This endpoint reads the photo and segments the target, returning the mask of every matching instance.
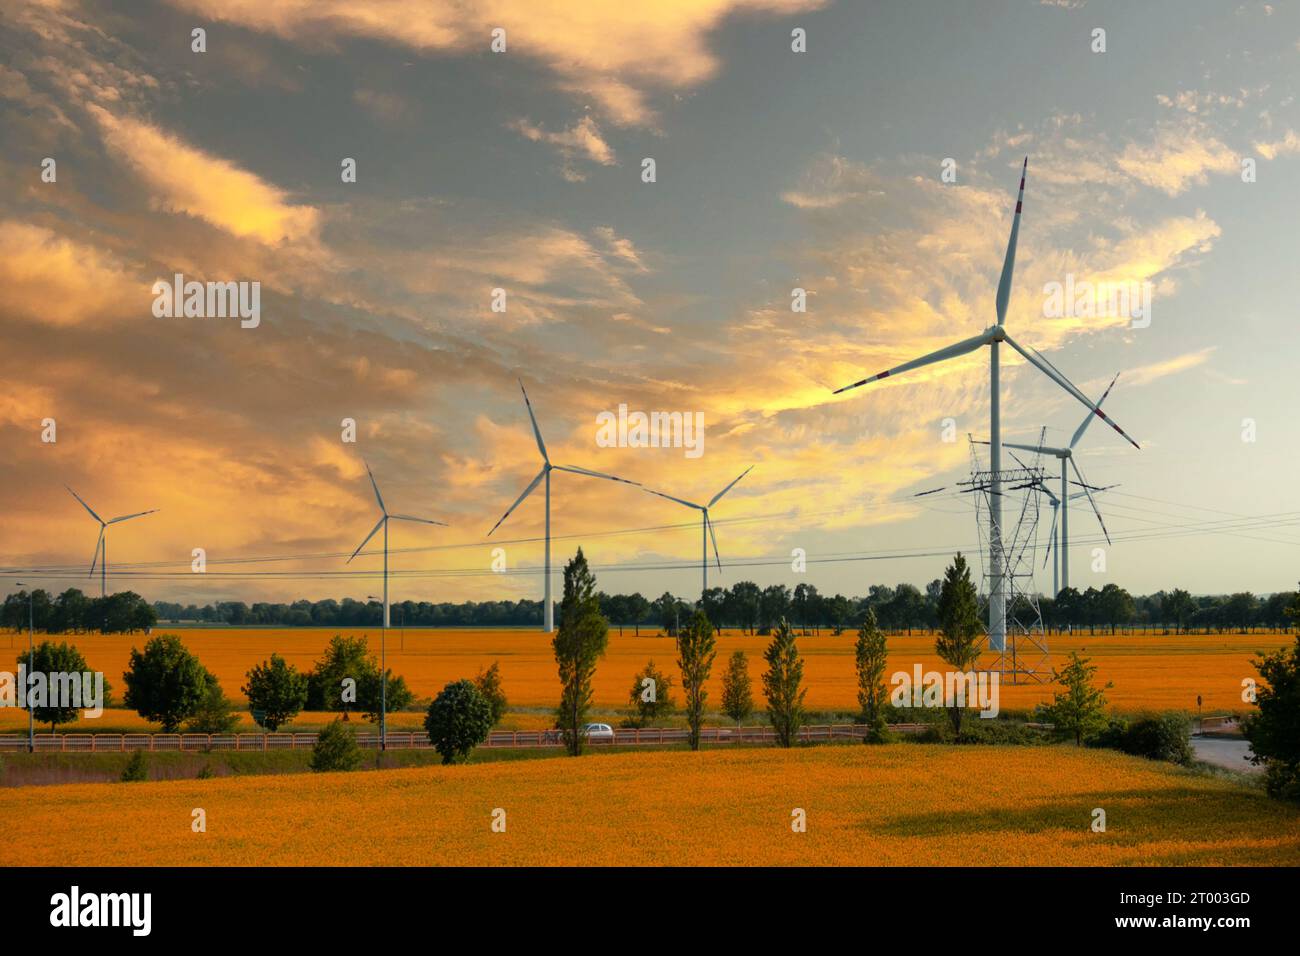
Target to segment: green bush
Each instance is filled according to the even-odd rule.
[[[137,750],[132,753],[119,779],[123,782],[138,782],[147,780],[149,776],[147,759],[143,751]]]
[[[1087,743],[1091,746],[1112,748],[1133,755],[1155,760],[1163,760],[1186,766],[1192,764],[1194,757],[1190,742],[1191,721],[1185,713],[1175,711],[1140,716],[1130,723],[1120,719],[1111,719],[1105,729],[1088,739]]]
[[[355,770],[361,763],[362,755],[356,740],[356,735],[350,726],[336,719],[322,729],[313,748],[309,764],[313,772],[350,771]]]
[[[492,703],[481,693],[473,681],[463,679],[446,685],[430,705],[424,723],[431,743],[442,757],[444,765],[463,762],[478,744],[486,740],[493,724]]]

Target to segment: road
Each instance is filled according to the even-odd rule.
[[[1232,738],[1193,736],[1190,743],[1197,758],[1210,764],[1228,769],[1250,773],[1262,773],[1262,767],[1250,763],[1247,759],[1251,753],[1249,743],[1241,738]]]

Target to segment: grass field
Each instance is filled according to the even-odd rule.
[[[39,840],[8,840],[8,865],[195,865],[257,862],[261,865],[831,865],[1135,865],[1300,864],[1300,808],[1279,803],[1234,781],[1108,752],[1059,747],[955,747],[900,744],[880,747],[849,745],[782,750],[622,753],[372,772],[44,787],[36,800],[29,789],[0,790],[0,827],[40,834]],[[1099,806],[1107,812],[1107,832],[1091,832],[1092,812]],[[206,811],[207,833],[193,833],[192,809]],[[495,808],[506,810],[506,833],[490,832]],[[793,809],[806,812],[807,832],[791,832]]]
[[[1246,710],[1240,698],[1242,678],[1258,676],[1249,662],[1254,655],[1291,643],[1295,638],[1282,634],[1172,636],[1154,635],[1052,637],[1053,660],[1059,664],[1072,649],[1090,657],[1098,667],[1098,680],[1114,684],[1107,697],[1114,708],[1130,712],[1146,708],[1196,710],[1196,695],[1202,696],[1204,713]],[[548,636],[532,630],[406,630],[404,638],[396,628],[389,633],[388,666],[404,677],[417,696],[432,697],[449,681],[469,676],[499,659],[505,688],[513,711],[502,729],[534,729],[552,724],[544,710],[556,704],[559,684]],[[247,669],[276,652],[304,671],[319,657],[335,629],[190,629],[161,627],[156,633],[179,633],[186,644],[219,679],[227,694],[239,701]],[[852,631],[842,635],[799,638],[805,661],[806,707],[817,712],[857,710]],[[650,657],[677,680],[675,643],[666,637],[613,632],[595,678],[595,705],[606,713],[625,706],[634,675]],[[80,648],[92,668],[104,671],[119,702],[123,689],[121,677],[132,646],[143,647],[143,635],[82,635],[65,637]],[[737,648],[749,653],[756,698],[767,638],[727,632],[720,638],[713,679],[708,687],[711,708],[721,701],[720,677],[726,658]],[[916,662],[928,669],[945,669],[934,654],[932,635],[890,637],[890,670],[910,670]],[[1027,709],[1051,697],[1052,687],[1044,685],[1002,686],[1001,706],[1004,710]],[[110,712],[99,720],[98,727],[147,729],[147,724],[127,712]],[[0,709],[0,731],[15,732],[25,725],[25,715],[14,709]],[[14,661],[24,642],[22,636],[0,636],[0,660]],[[419,727],[420,715],[394,715],[393,727]],[[368,635],[373,650],[378,653],[379,631],[353,628],[342,633]],[[83,719],[75,729],[93,732],[97,725]],[[256,729],[246,718],[245,730]]]

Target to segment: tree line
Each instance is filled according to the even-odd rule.
[[[782,618],[804,632],[840,634],[872,610],[881,628],[889,632],[934,631],[939,625],[939,599],[943,581],[936,579],[923,590],[911,584],[872,585],[865,596],[824,595],[812,584],[759,586],[750,580],[708,589],[700,601],[689,602],[668,592],[651,601],[641,594],[594,594],[602,615],[620,632],[652,626],[673,637],[698,607],[714,626],[766,635]],[[150,604],[131,590],[93,599],[73,587],[56,596],[38,588],[32,592],[34,629],[49,633],[132,633],[154,626],[158,621],[296,627],[371,627],[380,624],[383,605],[349,598],[285,603],[225,601],[200,606],[161,601]],[[1287,630],[1293,625],[1284,612],[1298,592],[1287,591],[1261,597],[1249,592],[1195,596],[1179,588],[1136,597],[1115,583],[1100,588],[1064,589],[1054,598],[1041,596],[1038,601],[1044,627],[1051,633],[1086,628],[1091,632],[1121,633],[1131,629],[1162,629],[1180,633],[1249,632],[1256,629]],[[542,602],[522,600],[450,603],[404,601],[391,605],[393,627],[502,627],[535,625],[542,617]],[[8,594],[0,610],[0,626],[23,630],[28,624],[28,592]],[[1010,611],[1021,623],[1034,620],[1032,610],[1023,598]]]

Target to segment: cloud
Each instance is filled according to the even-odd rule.
[[[196,217],[235,236],[271,244],[315,239],[320,223],[320,211],[310,206],[291,204],[285,192],[231,162],[209,154],[148,123],[115,114],[92,104],[87,108],[98,123],[110,152],[131,167],[152,190],[155,207]]]
[[[1176,196],[1193,185],[1204,185],[1210,173],[1229,175],[1240,171],[1240,156],[1210,133],[1204,125],[1190,121],[1182,123],[1163,123],[1157,126],[1152,142],[1130,143],[1116,159],[1117,167],[1142,184],[1156,188],[1171,196]]]
[[[31,321],[70,326],[102,319],[121,309],[124,302],[137,298],[143,315],[149,306],[148,287],[135,278],[117,256],[92,244],[67,238],[46,227],[6,218],[0,221],[0,313],[19,316]]]
[[[562,173],[565,179],[574,182],[585,181],[586,175],[575,167],[573,161],[578,157],[600,165],[612,166],[617,164],[613,148],[604,139],[598,126],[592,116],[585,116],[577,123],[564,131],[550,132],[521,118],[512,122],[507,126],[532,142],[545,143],[555,148],[564,159]]]
[[[1271,142],[1260,141],[1254,142],[1254,147],[1259,154],[1265,158],[1271,160],[1281,156],[1300,152],[1300,138],[1294,130],[1288,129],[1282,139]]]
[[[1205,365],[1217,347],[1211,346],[1199,350],[1186,353],[1164,360],[1124,371],[1122,377],[1124,383],[1131,386],[1146,385],[1163,378]]]
[[[573,3],[566,0],[485,0],[469,4],[451,0],[259,0],[172,0],[174,5],[218,22],[231,23],[298,42],[317,43],[362,36],[416,50],[467,56],[488,51],[492,29],[502,26],[507,32],[507,55],[541,62],[555,77],[556,85],[570,95],[590,98],[607,119],[622,126],[653,126],[658,118],[648,99],[652,93],[693,88],[713,78],[721,65],[709,42],[711,33],[734,15],[784,16],[820,8],[826,0],[703,0],[682,4]]]

